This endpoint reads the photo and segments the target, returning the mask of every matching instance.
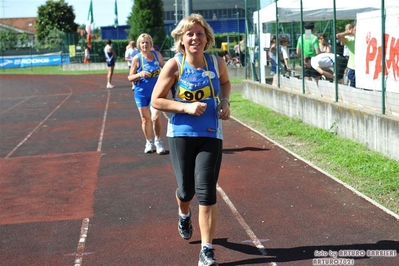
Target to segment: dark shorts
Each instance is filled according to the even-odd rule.
[[[352,87],[356,87],[356,79],[355,70],[351,69],[348,69],[347,75],[348,77],[348,81],[349,79],[350,83],[349,85]]]
[[[321,74],[314,69],[313,67],[309,68],[306,68],[305,66],[304,72],[304,76],[307,77],[317,78],[321,77]]]
[[[337,80],[341,80],[343,77],[346,69],[347,63],[348,60],[345,57],[341,56],[337,56],[337,75],[336,73]]]
[[[115,65],[115,60],[113,59],[109,61],[107,61],[107,66],[110,67],[114,67]]]
[[[217,200],[217,191],[216,187],[219,175],[222,158],[222,140],[214,138],[202,137],[168,137],[170,156],[176,177],[178,187],[176,192],[177,196],[181,201],[186,202],[191,201],[195,194],[200,205],[209,206],[216,204]]]

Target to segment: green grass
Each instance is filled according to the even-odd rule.
[[[246,123],[246,124],[272,139],[286,148],[351,186],[392,211],[399,214],[399,162],[387,158],[381,154],[370,150],[365,145],[337,136],[332,128],[331,132],[307,125],[300,120],[289,118],[241,97],[241,91],[232,91],[230,99],[232,115],[237,119]],[[59,74],[68,75],[103,74],[105,70],[93,71],[64,71],[59,67],[36,67],[38,68],[14,69],[0,69],[0,74]],[[239,84],[243,80],[238,78],[230,78],[231,83]],[[127,70],[115,70],[124,74]]]
[[[366,146],[350,140],[337,136],[332,129],[331,132],[307,125],[300,120],[294,119],[278,114],[263,106],[254,103],[241,97],[241,92],[237,91],[233,91],[230,98],[232,116],[272,139],[286,148],[351,186],[397,214],[399,214],[399,162],[387,158],[381,154],[370,150]]]

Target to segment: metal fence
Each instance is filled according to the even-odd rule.
[[[254,24],[254,31],[247,32],[248,54],[247,58],[252,80],[270,84],[273,76],[270,70],[271,66],[269,54],[271,36],[275,35],[278,41],[282,36],[289,38],[289,63],[294,71],[294,75],[289,75],[280,69],[276,70],[278,87],[319,96],[334,102],[348,102],[359,106],[376,109],[383,114],[399,114],[399,47],[397,25],[397,18],[399,14],[399,2],[395,0],[374,0],[359,2],[335,0],[316,2],[309,0],[280,0],[254,13],[252,20]],[[305,34],[304,24],[309,21],[315,22],[314,34],[321,33],[325,35],[333,53],[336,54],[338,48],[337,44],[336,31],[343,32],[345,23],[352,21],[357,21],[356,40],[361,40],[356,42],[356,75],[358,80],[356,89],[342,84],[338,84],[338,80],[314,82],[302,79],[304,73],[303,60],[298,58],[295,52],[299,38]],[[332,70],[337,73],[337,63]],[[279,51],[279,45],[277,41],[277,51]]]

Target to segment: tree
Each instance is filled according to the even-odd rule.
[[[58,30],[64,33],[69,33],[73,32],[76,33],[78,26],[75,22],[75,16],[73,7],[64,2],[66,1],[64,0],[55,1],[51,0],[47,0],[45,5],[38,6],[38,15],[36,21],[36,38],[40,44],[45,44],[47,38],[54,29]],[[54,43],[51,44],[54,45]]]
[[[165,33],[163,17],[164,10],[163,9],[163,0],[154,0],[150,1],[146,0],[135,0],[132,9],[132,11],[128,17],[127,24],[130,24],[129,37],[131,39],[136,40],[141,33],[147,33],[151,35],[155,44],[160,45],[162,44],[165,38]]]
[[[4,50],[15,49],[15,47],[17,43],[17,35],[13,32],[10,30],[6,30],[4,31],[0,31],[0,50]]]

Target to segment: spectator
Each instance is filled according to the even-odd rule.
[[[135,41],[131,40],[126,48],[125,55],[125,60],[126,60],[128,65],[129,71],[130,73],[130,69],[132,64],[133,57],[139,53],[139,50],[137,49]],[[134,90],[134,83],[132,80],[132,90]]]
[[[272,85],[278,86],[277,85],[277,67],[279,60],[277,57],[276,37],[274,34],[271,39],[270,48],[268,54],[270,60],[271,66],[271,73],[270,73],[273,77]]]
[[[341,41],[341,43],[348,47],[349,53],[349,57],[347,67],[348,68],[347,75],[348,79],[350,83],[348,84],[352,87],[356,87],[356,83],[355,62],[355,47],[356,23],[354,22],[351,27],[346,27],[346,28],[345,32],[339,33],[335,36]]]
[[[304,26],[305,32],[305,34],[299,38],[297,45],[296,51],[297,55],[301,58],[308,57],[313,57],[320,53],[320,51],[318,39],[313,33],[314,27],[314,23],[312,22],[306,22]],[[312,68],[305,68],[304,71],[304,75],[305,79],[317,81],[319,74],[317,71]],[[302,56],[302,46],[303,48],[303,52],[304,54]],[[302,44],[302,37],[303,39],[303,47]]]
[[[239,44],[237,40],[236,43],[234,47],[234,52],[236,57],[239,57],[240,55],[240,53]]]
[[[84,63],[86,64],[90,63],[90,54],[89,47],[87,46],[85,46],[84,55]]]
[[[325,34],[321,33],[316,36],[318,36],[319,44],[320,53],[331,53],[331,47],[326,39]]]
[[[340,42],[343,46],[344,47],[343,50],[343,55],[348,59],[349,59],[349,55],[350,53],[348,47]],[[351,31],[353,27],[352,28],[352,24],[347,24],[345,27],[345,32],[349,32]],[[338,38],[337,39],[338,41]]]
[[[344,46],[338,38],[336,38],[336,52],[335,52],[337,55],[344,56]],[[339,29],[337,28],[336,30],[336,34],[338,34],[339,33]]]
[[[344,57],[337,55],[337,73],[335,76],[334,70],[335,58],[335,54],[331,53],[321,53],[312,58],[308,57],[305,58],[304,63],[305,68],[312,68],[316,70],[319,74],[319,76],[323,76],[326,79],[332,80],[336,77],[338,82],[341,83],[346,67],[345,63],[346,61]]]
[[[116,56],[116,55],[111,45],[113,40],[107,39],[106,44],[105,48],[104,46],[104,51],[107,65],[108,69],[107,78],[107,88],[114,88],[114,85],[111,83],[114,71]]]
[[[240,61],[243,67],[244,66],[246,65],[245,59],[246,61],[246,43],[245,36],[243,36],[241,41],[240,42],[239,46],[240,54]]]
[[[223,58],[228,66],[232,64],[232,59],[228,52],[229,51],[224,51],[224,53]]]
[[[288,47],[289,41],[287,37],[284,37],[280,38],[280,60],[283,66],[283,72],[282,74],[284,75],[286,71],[290,71],[291,69],[291,67],[289,65],[289,60]]]
[[[285,75],[286,71],[292,70],[291,69],[288,60],[289,58],[287,48],[287,46],[289,42],[287,37],[281,37],[279,43],[279,52],[277,52],[276,36],[274,35],[273,34],[271,41],[270,49],[269,52],[269,56],[271,64],[271,74],[273,77],[272,85],[278,86],[277,85],[277,66],[279,67],[278,71],[279,69],[281,75]]]

